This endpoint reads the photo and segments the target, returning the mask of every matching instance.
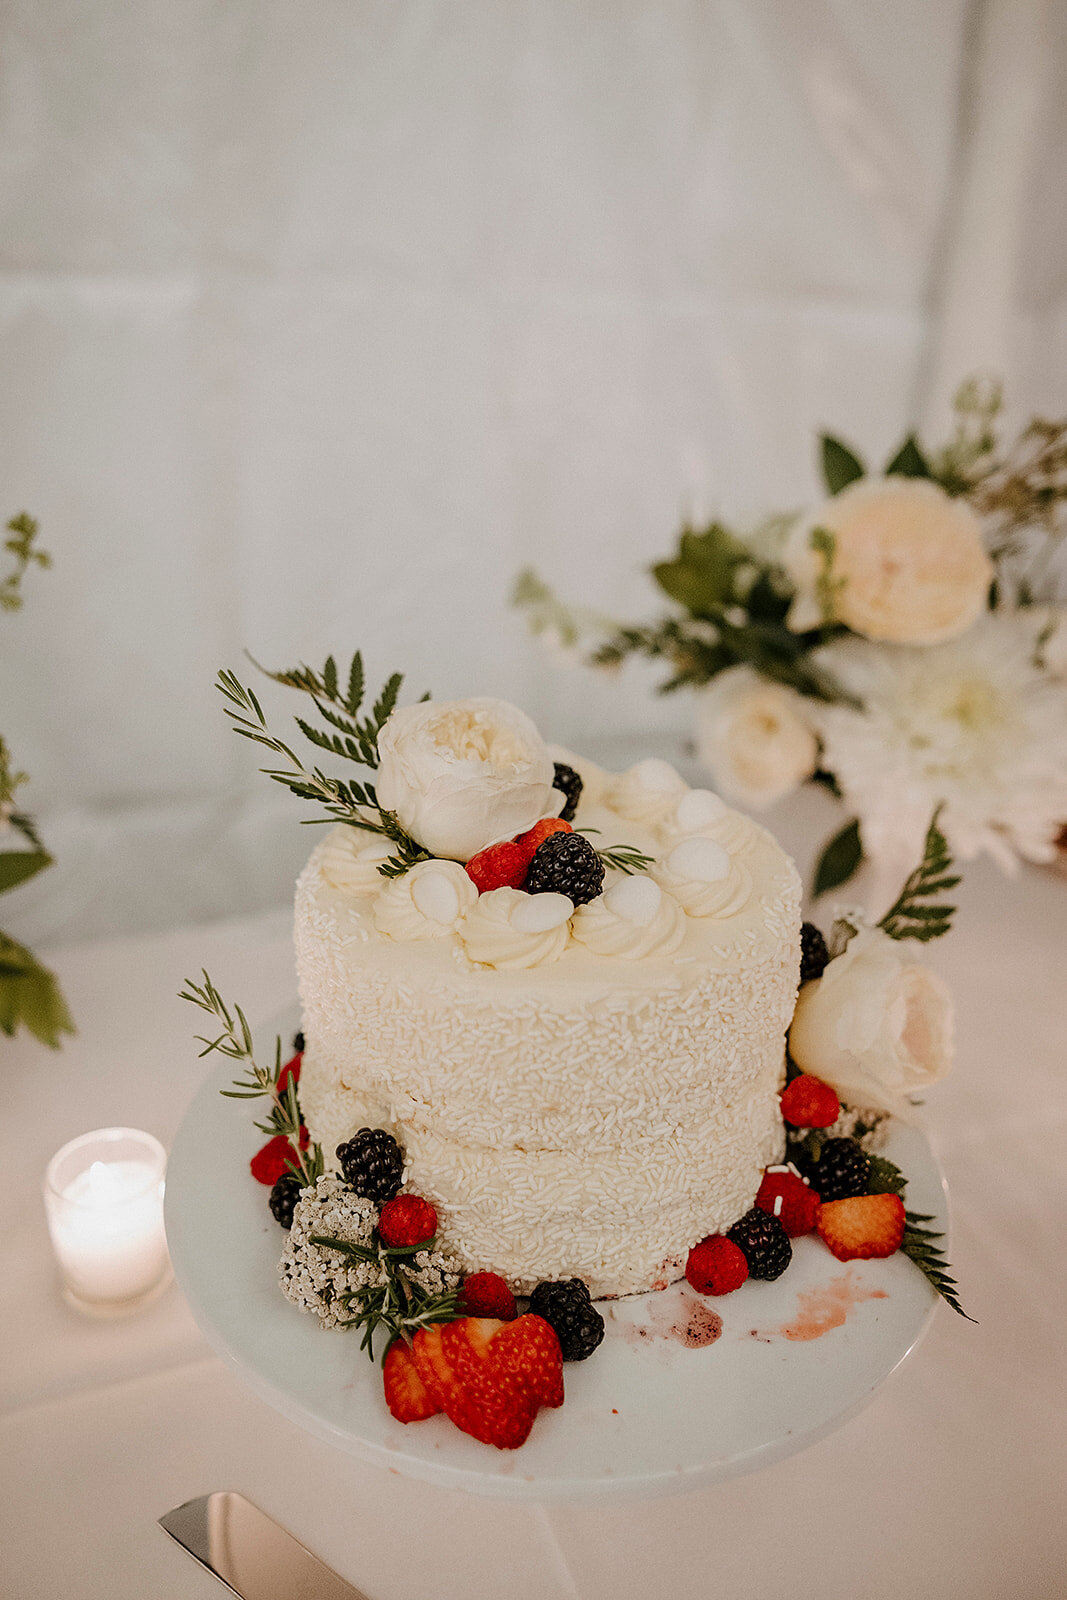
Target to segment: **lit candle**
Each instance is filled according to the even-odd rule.
[[[148,1134],[124,1127],[89,1132],[63,1147],[48,1165],[44,1189],[49,1230],[68,1298],[81,1309],[98,1312],[116,1312],[134,1308],[169,1281],[170,1271],[163,1221],[163,1200],[166,1154],[159,1141]]]

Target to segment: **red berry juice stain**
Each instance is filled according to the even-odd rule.
[[[856,1279],[851,1268],[841,1276],[822,1286],[799,1293],[796,1313],[793,1319],[777,1329],[761,1331],[751,1330],[751,1336],[763,1340],[776,1336],[793,1341],[811,1341],[844,1324],[850,1311],[858,1304],[867,1300],[888,1298],[886,1290],[863,1287]]]
[[[721,1317],[691,1293],[679,1287],[672,1287],[666,1291],[642,1296],[641,1309],[647,1319],[637,1324],[612,1317],[630,1343],[674,1341],[690,1349],[703,1348],[715,1342],[722,1333],[723,1325]]]

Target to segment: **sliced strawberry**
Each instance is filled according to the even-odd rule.
[[[840,1102],[835,1090],[811,1074],[800,1074],[788,1085],[780,1097],[780,1108],[783,1119],[792,1126],[819,1128],[830,1126],[840,1115]]]
[[[541,843],[548,837],[557,832],[573,832],[572,824],[558,817],[549,817],[537,822],[531,829],[517,836],[513,842],[524,850],[528,866]]]
[[[483,1442],[494,1444],[499,1448],[517,1448],[528,1436],[538,1409],[537,1401],[522,1382],[494,1359],[491,1350],[495,1334],[501,1329],[516,1324],[503,1324],[494,1319],[462,1319],[444,1326],[442,1333],[442,1352],[457,1382],[459,1397],[456,1415],[447,1403],[445,1409],[456,1424]]]
[[[898,1195],[887,1193],[857,1196],[826,1202],[819,1207],[818,1233],[839,1261],[889,1257],[899,1248],[905,1232],[905,1206]]]
[[[473,856],[466,864],[467,873],[481,894],[501,887],[522,888],[530,861],[524,848],[512,841],[507,841],[489,847]]]
[[[815,1229],[818,1219],[820,1200],[819,1195],[795,1173],[787,1169],[769,1168],[765,1173],[755,1200],[755,1206],[778,1217],[787,1235],[792,1238],[808,1234]]]
[[[421,1378],[412,1349],[401,1338],[392,1344],[386,1354],[383,1364],[383,1375],[385,1398],[391,1414],[400,1422],[407,1423],[424,1420],[438,1413],[441,1408],[432,1396]]]
[[[559,1340],[553,1328],[541,1317],[528,1313],[506,1325],[492,1337],[489,1348],[489,1362],[518,1382],[535,1401],[552,1409],[562,1405],[564,1398],[563,1366]]]

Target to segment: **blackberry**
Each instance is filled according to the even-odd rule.
[[[277,1179],[272,1188],[269,1199],[270,1210],[280,1225],[287,1230],[292,1226],[294,1210],[303,1186],[299,1178],[293,1173],[284,1173]]]
[[[292,1045],[293,1051],[299,1054],[303,1053],[305,1046],[305,1036],[303,1031],[299,1031],[293,1036]]]
[[[813,923],[805,921],[801,929],[801,951],[800,980],[801,984],[819,978],[822,974],[829,961],[829,954],[825,939],[821,932]]]
[[[558,892],[570,898],[576,906],[593,900],[600,894],[605,876],[605,869],[593,845],[581,834],[574,832],[557,832],[545,839],[535,852],[529,868],[524,886],[528,893]]]
[[[562,820],[573,822],[583,787],[583,780],[574,769],[558,761],[554,766],[553,787],[563,793],[566,798],[566,803],[560,814]]]
[[[823,1202],[866,1194],[872,1166],[869,1157],[856,1140],[848,1137],[836,1137],[824,1141],[818,1160],[807,1164],[806,1174]]]
[[[403,1155],[397,1140],[384,1129],[364,1127],[359,1130],[353,1138],[337,1147],[336,1154],[344,1179],[358,1195],[381,1205],[392,1198],[400,1188],[403,1171]]]
[[[742,1251],[748,1263],[750,1277],[756,1279],[775,1280],[788,1268],[792,1257],[792,1248],[781,1222],[771,1214],[754,1206],[727,1231],[726,1237],[733,1241]]]
[[[579,1277],[560,1281],[545,1281],[538,1284],[530,1296],[529,1311],[543,1318],[554,1330],[559,1340],[563,1359],[570,1361],[585,1360],[598,1347],[604,1336],[604,1320],[593,1306],[587,1285]]]

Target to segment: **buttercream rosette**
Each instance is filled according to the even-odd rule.
[[[476,963],[500,970],[519,970],[549,964],[560,959],[570,937],[570,921],[575,909],[571,899],[561,894],[550,892],[532,895],[512,888],[499,888],[480,895],[463,918],[458,931],[468,957]]]
[[[747,868],[713,839],[697,835],[684,839],[673,847],[665,857],[654,864],[650,871],[657,883],[676,899],[688,915],[695,918],[726,918],[737,914],[748,904],[752,894],[752,881]]]
[[[595,954],[631,960],[669,956],[677,950],[685,935],[685,916],[677,901],[649,877],[617,874],[602,894],[576,910],[571,927],[573,938]]]
[[[375,902],[373,912],[375,925],[378,931],[397,941],[412,941],[443,937],[456,931],[463,917],[477,901],[477,890],[463,867],[446,859],[421,862],[390,882]]]
[[[324,881],[339,891],[361,897],[376,895],[387,881],[379,869],[382,863],[396,852],[396,845],[383,835],[375,836],[342,824],[331,831],[324,842],[319,861],[319,870]]]
[[[623,819],[648,826],[656,826],[670,817],[682,796],[688,792],[688,785],[673,766],[657,758],[648,758],[635,764],[611,782],[604,797],[605,803]]]

